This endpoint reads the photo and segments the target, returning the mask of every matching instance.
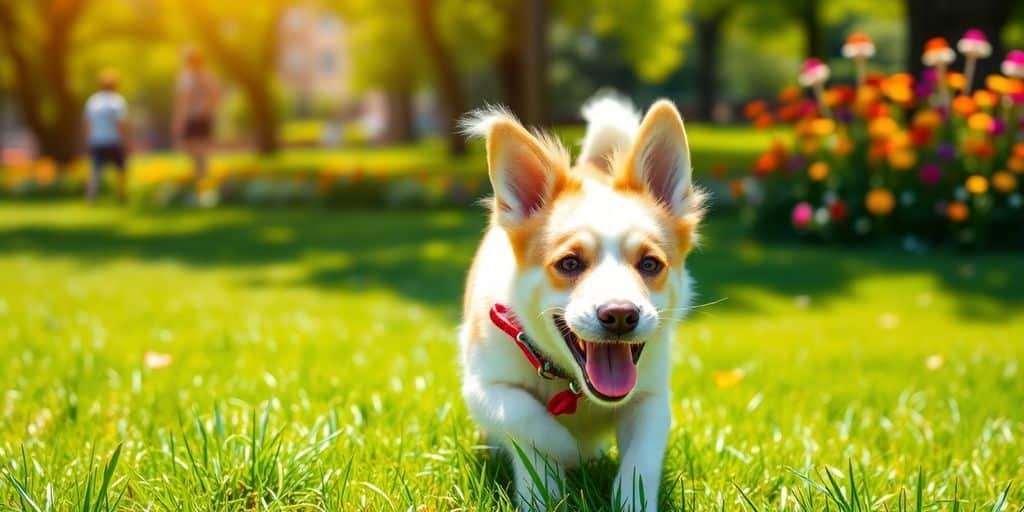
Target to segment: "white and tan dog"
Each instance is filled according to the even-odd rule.
[[[512,453],[517,500],[522,509],[541,509],[568,492],[560,486],[566,469],[603,453],[609,433],[616,433],[621,464],[612,494],[626,510],[655,510],[670,421],[670,355],[673,330],[690,302],[689,279],[683,263],[694,243],[701,212],[701,195],[692,185],[689,152],[682,119],[671,101],[657,101],[642,119],[629,102],[606,95],[589,102],[582,110],[588,125],[582,153],[573,167],[567,153],[555,139],[528,131],[506,112],[492,109],[474,115],[466,125],[469,132],[486,138],[490,178],[495,192],[491,224],[479,248],[468,277],[460,337],[464,370],[463,394],[473,417],[494,440]],[[531,478],[527,464],[533,464],[541,479]],[[512,337],[522,330],[521,346]],[[519,457],[513,443],[528,456]]]

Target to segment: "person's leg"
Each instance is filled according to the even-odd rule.
[[[90,203],[95,202],[97,196],[100,183],[102,176],[102,172],[104,161],[102,153],[98,148],[90,148],[91,164],[90,172],[87,179],[86,190],[86,198]]]
[[[126,200],[126,185],[127,175],[126,156],[123,148],[118,148],[117,153],[114,158],[117,171],[117,195],[119,202],[124,203]]]

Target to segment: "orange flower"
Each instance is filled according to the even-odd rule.
[[[917,161],[917,155],[912,149],[900,149],[899,150],[891,152],[888,157],[890,165],[896,170],[904,171],[913,167]]]
[[[980,175],[971,175],[965,182],[965,187],[969,193],[978,195],[983,194],[988,190],[988,180],[984,177]]]
[[[794,101],[798,99],[802,96],[802,89],[797,86],[788,86],[781,90],[778,96],[778,100],[783,103],[786,103]]]
[[[913,79],[909,74],[903,73],[899,73],[893,75],[882,83],[882,92],[893,101],[898,103],[905,104],[913,101],[914,97],[913,90]]]
[[[759,176],[765,175],[777,169],[780,162],[778,156],[773,152],[766,152],[759,157],[755,163],[753,169],[754,173]]]
[[[993,107],[997,104],[999,99],[997,95],[987,90],[978,90],[973,94],[973,98],[978,107],[983,108],[989,108]]]
[[[966,85],[966,80],[964,75],[960,73],[956,72],[948,72],[946,78],[947,84],[951,89],[956,90],[963,90]]]
[[[971,115],[968,119],[967,123],[969,128],[975,131],[982,132],[988,132],[994,122],[992,116],[984,112],[978,112]]]
[[[809,166],[807,173],[809,178],[813,181],[819,182],[824,180],[829,175],[829,165],[821,161],[816,161]]]
[[[733,387],[737,385],[743,380],[745,373],[742,369],[731,369],[733,370],[721,371],[716,371],[712,373],[712,379],[715,385],[716,386],[724,389]]]
[[[938,111],[931,109],[924,109],[917,112],[913,117],[912,123],[914,126],[928,128],[936,128],[942,124],[942,118]]]
[[[1017,188],[1018,182],[1016,176],[1006,171],[1000,171],[993,174],[992,181],[993,188],[1003,193],[1009,193],[1013,191]]]
[[[1006,95],[1024,92],[1024,84],[1019,79],[1006,77],[998,74],[988,75],[986,79],[986,87],[996,93]]]
[[[1013,172],[1019,174],[1024,173],[1024,157],[1013,156],[1008,160],[1007,165],[1008,169]]]
[[[968,116],[976,112],[978,109],[977,105],[972,98],[965,96],[957,96],[952,102],[952,110],[956,113],[964,117]]]
[[[848,136],[844,134],[840,134],[836,139],[835,146],[833,150],[834,154],[838,156],[846,156],[853,152],[854,146],[853,140]]]
[[[969,139],[965,141],[965,150],[972,155],[982,159],[989,159],[993,157],[995,153],[995,149],[992,143],[985,139]]]
[[[808,138],[804,139],[801,145],[801,152],[805,155],[812,155],[818,152],[821,147],[821,143],[819,139],[815,138]]]
[[[1024,159],[1024,142],[1017,142],[1013,147],[1013,157]]]
[[[57,175],[57,167],[56,163],[53,159],[44,157],[38,160],[35,164],[35,179],[40,185],[47,186],[52,184],[56,181]]]
[[[868,193],[865,199],[865,205],[868,211],[873,214],[879,216],[884,216],[891,213],[895,205],[895,200],[893,195],[888,189],[882,188],[875,188]]]
[[[756,118],[754,125],[757,129],[765,129],[769,127],[774,123],[774,119],[772,115],[768,112],[764,112],[759,115]]]
[[[733,197],[738,199],[744,195],[745,187],[743,181],[738,179],[735,179],[730,182],[730,191]]]
[[[946,213],[949,219],[955,222],[964,222],[969,216],[969,208],[963,202],[955,201],[948,205]]]
[[[869,132],[869,136],[873,139],[884,139],[889,137],[899,130],[898,122],[888,117],[878,117],[871,121],[868,128]]]
[[[826,136],[832,134],[835,129],[835,122],[827,118],[819,118],[813,120],[810,125],[810,130],[814,135],[821,136]]]
[[[762,100],[755,100],[748,103],[744,108],[744,116],[747,118],[752,120],[756,118],[766,111],[766,103]]]

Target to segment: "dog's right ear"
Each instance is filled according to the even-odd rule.
[[[490,179],[495,195],[495,210],[499,224],[508,227],[518,226],[549,205],[557,191],[565,184],[567,171],[567,158],[557,145],[548,140],[539,140],[510,115],[501,110],[474,114],[463,123],[465,131],[470,134],[486,137],[487,155]]]

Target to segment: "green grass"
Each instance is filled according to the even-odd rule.
[[[0,509],[31,510],[509,510],[509,466],[476,445],[481,441],[460,399],[455,336],[463,274],[483,225],[484,212],[390,213],[280,210],[140,211],[65,203],[4,203],[0,210]],[[1024,503],[1024,370],[1021,366],[1024,317],[1024,263],[1019,254],[936,254],[924,257],[883,250],[764,246],[746,240],[736,220],[712,218],[705,227],[705,245],[689,259],[703,306],[679,330],[672,385],[674,419],[661,499],[666,510],[1001,510],[1018,510]],[[574,474],[569,510],[606,510],[615,464],[612,457]],[[145,366],[145,352],[168,354],[174,359],[165,369]],[[716,386],[716,373],[737,369],[744,376],[733,386]]]

